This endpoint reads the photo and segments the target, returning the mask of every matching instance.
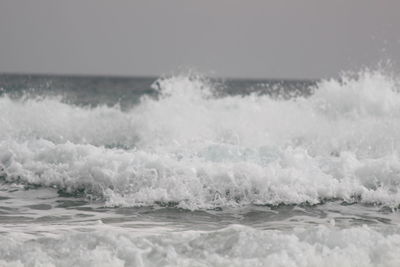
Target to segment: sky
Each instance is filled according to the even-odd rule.
[[[0,0],[0,72],[11,73],[36,73],[147,76],[157,76],[190,68],[208,75],[238,78],[283,78],[300,79],[333,77],[344,71],[356,71],[366,67],[373,68],[381,61],[389,60],[395,65],[400,64],[400,0],[265,0],[261,1],[251,0],[142,0],[34,0]]]

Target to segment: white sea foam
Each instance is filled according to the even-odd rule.
[[[365,226],[348,229],[337,229],[333,227],[321,226],[310,229],[296,229],[291,232],[269,230],[259,230],[243,226],[233,225],[221,230],[208,232],[192,231],[173,233],[134,235],[127,230],[117,229],[104,225],[99,225],[94,231],[85,233],[70,232],[63,234],[31,239],[16,233],[0,236],[0,266],[294,266],[396,266],[400,266],[400,235],[398,229],[392,229],[388,228],[378,231]]]
[[[54,186],[67,191],[85,189],[87,193],[106,198],[108,205],[152,205],[156,203],[175,203],[181,207],[192,209],[241,204],[318,203],[324,199],[338,198],[350,202],[380,203],[393,207],[400,205],[400,160],[398,154],[400,147],[400,88],[396,79],[380,72],[364,72],[353,78],[343,77],[342,81],[332,80],[320,82],[312,96],[285,100],[278,100],[259,95],[214,97],[212,86],[197,78],[177,76],[157,81],[160,94],[157,99],[144,97],[138,105],[128,111],[122,111],[117,107],[80,107],[64,103],[55,98],[12,100],[6,96],[0,97],[0,174],[8,181]]]

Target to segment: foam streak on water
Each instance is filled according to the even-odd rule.
[[[364,72],[354,77],[342,77],[341,81],[335,80],[322,81],[316,85],[311,96],[299,96],[288,99],[256,94],[217,96],[212,84],[200,78],[191,76],[177,76],[158,80],[154,85],[159,96],[143,96],[138,104],[126,111],[117,106],[102,106],[92,107],[75,105],[54,97],[14,99],[4,94],[0,99],[0,174],[4,199],[11,199],[24,188],[34,192],[40,188],[86,201],[93,200],[98,206],[118,209],[122,207],[171,207],[194,211],[205,211],[219,209],[240,209],[257,205],[272,207],[283,205],[317,205],[327,203],[354,204],[361,208],[375,205],[378,218],[380,210],[396,210],[400,204],[400,88],[396,78],[379,72]],[[87,232],[74,229],[66,232],[56,228],[39,238],[35,230],[32,237],[9,226],[3,226],[3,231],[12,233],[1,238],[0,254],[0,264],[31,265],[43,263],[56,266],[95,265],[102,261],[105,265],[184,266],[249,266],[268,264],[274,266],[398,266],[400,238],[398,228],[394,226],[364,226],[338,227],[328,221],[330,226],[305,227],[295,230],[268,230],[252,226],[228,226],[208,231],[161,231],[163,236],[131,234],[131,230],[122,230],[114,225],[89,226]],[[71,249],[81,245],[80,254],[70,258]]]
[[[197,231],[189,231],[182,233],[171,233],[160,236],[155,235],[143,236],[134,235],[104,226],[98,226],[96,232],[68,234],[58,238],[52,237],[39,238],[36,242],[28,241],[23,243],[15,241],[14,237],[1,237],[2,245],[0,252],[2,259],[0,263],[9,266],[21,266],[25,265],[38,266],[42,264],[46,266],[257,266],[394,266],[399,266],[400,240],[400,233],[396,232],[379,233],[367,227],[362,227],[340,230],[320,226],[312,230],[296,230],[291,233],[275,231],[262,231],[242,226],[234,225],[222,230],[209,232]]]

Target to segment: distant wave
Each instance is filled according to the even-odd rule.
[[[118,107],[99,106],[92,108],[67,104],[54,97],[13,99],[4,94],[0,99],[0,172],[3,182],[55,187],[66,192],[80,192],[104,199],[109,206],[173,205],[188,209],[211,208],[252,204],[268,205],[305,203],[317,204],[330,199],[338,199],[348,202],[377,203],[396,208],[400,203],[400,161],[398,153],[400,146],[400,88],[397,78],[378,72],[363,72],[354,77],[320,81],[311,96],[298,96],[286,100],[255,94],[244,96],[215,96],[212,85],[199,78],[188,76],[176,76],[158,80],[156,87],[160,95],[142,97],[140,103],[125,112]]]

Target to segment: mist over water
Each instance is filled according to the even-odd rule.
[[[81,88],[82,91],[64,88],[51,90],[51,83],[39,90],[5,90],[0,98],[0,221],[3,234],[0,249],[0,264],[30,265],[39,264],[59,266],[82,265],[94,266],[100,263],[117,266],[158,266],[162,265],[201,266],[249,266],[268,264],[272,266],[398,266],[400,241],[397,210],[400,204],[400,98],[398,77],[381,71],[365,71],[354,75],[343,75],[340,80],[325,80],[316,82],[286,81],[230,81],[220,83],[195,74],[166,77],[153,80],[138,80],[140,90],[112,90],[113,82],[108,80],[95,88],[110,86],[109,90]],[[70,250],[78,244],[85,257],[69,257]]]

